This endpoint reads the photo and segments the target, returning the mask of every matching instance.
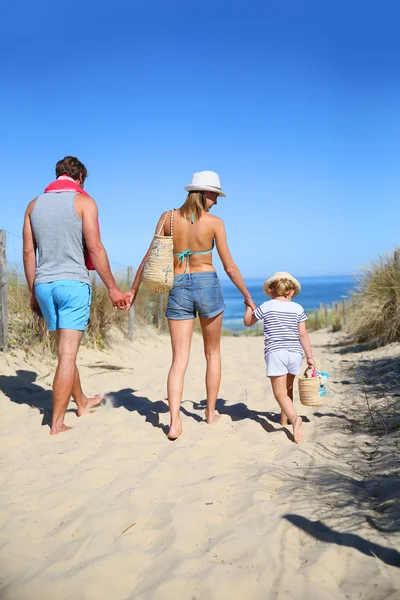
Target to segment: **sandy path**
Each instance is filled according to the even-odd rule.
[[[88,394],[107,392],[107,404],[78,420],[71,404],[66,423],[75,426],[71,432],[52,438],[41,422],[49,416],[36,408],[49,406],[52,363],[20,354],[0,356],[0,386],[9,396],[0,393],[1,429],[0,551],[2,600],[125,600],[129,599],[236,600],[357,598],[375,600],[399,597],[399,555],[394,548],[400,536],[370,528],[363,517],[361,468],[364,458],[356,451],[369,441],[368,434],[350,432],[344,425],[350,387],[340,383],[344,359],[326,346],[333,338],[324,332],[312,335],[319,365],[333,376],[326,407],[315,411],[298,406],[305,419],[306,443],[298,447],[290,441],[290,433],[279,426],[277,408],[265,379],[261,338],[222,338],[224,371],[220,405],[221,421],[213,427],[203,422],[204,366],[201,338],[195,337],[184,396],[183,411],[184,436],[172,444],[163,434],[169,418],[165,401],[165,379],[170,360],[169,339],[147,331],[131,345],[116,345],[111,352],[82,351],[79,360],[83,384]],[[371,548],[380,554],[380,559],[371,555]]]

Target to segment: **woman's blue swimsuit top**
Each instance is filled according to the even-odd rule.
[[[206,251],[195,251],[193,252],[188,249],[181,253],[177,252],[172,253],[178,257],[178,259],[177,257],[178,262],[182,264],[186,259],[185,271],[184,269],[183,277],[186,273],[190,256],[195,255],[204,255],[212,252],[214,248],[214,240],[213,240],[211,249]],[[192,212],[192,223],[196,222],[195,221],[194,215]]]

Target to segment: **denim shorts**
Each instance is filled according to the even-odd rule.
[[[199,272],[175,276],[173,288],[170,290],[166,313],[166,318],[173,320],[177,320],[194,319],[197,315],[202,318],[211,318],[217,316],[225,310],[225,305],[223,297],[223,292],[216,272]]]
[[[89,284],[73,280],[57,280],[52,282],[35,285],[35,294],[43,315],[46,321],[49,331],[55,331],[59,329],[66,329],[84,331],[87,325],[90,313],[91,293],[91,287]]]

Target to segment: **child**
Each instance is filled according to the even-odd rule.
[[[264,320],[264,333],[265,345],[264,352],[267,369],[266,375],[270,378],[274,396],[281,408],[281,425],[287,425],[289,420],[293,427],[294,442],[298,443],[303,441],[302,420],[297,414],[293,404],[293,387],[295,376],[300,373],[303,349],[306,356],[308,366],[316,369],[316,364],[313,358],[310,342],[305,323],[307,317],[302,307],[297,303],[291,301],[300,291],[301,287],[299,282],[287,272],[278,272],[266,281],[263,286],[263,291],[272,299],[262,304],[253,311],[253,307],[248,305],[244,317],[244,323],[248,328],[260,320]]]

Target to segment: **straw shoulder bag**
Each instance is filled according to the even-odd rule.
[[[144,268],[142,281],[144,285],[149,291],[160,294],[164,294],[169,292],[173,286],[174,276],[173,241],[173,217],[174,209],[170,209],[166,214],[158,234],[155,234],[151,247],[149,256]],[[170,236],[161,235],[166,219],[170,212]]]
[[[315,377],[308,376],[309,368],[308,366],[303,375],[298,377],[298,387],[300,399],[301,404],[307,406],[321,406],[325,404],[325,398],[321,395],[320,390],[321,383],[319,374]]]

